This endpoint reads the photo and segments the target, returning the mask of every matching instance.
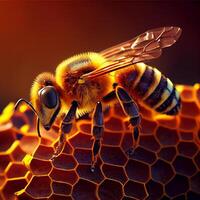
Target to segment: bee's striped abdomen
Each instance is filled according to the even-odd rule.
[[[143,73],[139,81],[135,87],[134,89],[136,94],[142,98],[143,98],[148,91],[150,87],[153,83],[154,79],[154,70],[151,69],[153,68],[147,67],[146,68]]]
[[[163,75],[162,76],[161,72],[156,69],[141,63],[129,67],[126,71],[121,71],[121,75],[119,72],[117,75],[117,79],[122,86],[129,91],[132,95],[140,100],[142,100],[145,104],[154,109],[158,112],[163,113],[170,115],[174,115],[177,114],[180,108],[180,99],[178,91],[176,89],[170,80]]]

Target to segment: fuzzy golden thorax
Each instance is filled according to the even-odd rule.
[[[79,106],[79,110],[84,110],[90,112],[94,107],[97,102],[102,100],[103,97],[109,92],[110,88],[110,80],[108,76],[102,76],[101,78],[97,78],[94,80],[89,80],[84,82],[80,81],[79,77],[75,78],[73,78],[74,82],[71,84],[70,82],[66,81],[65,85],[66,91],[66,101],[68,102],[72,102],[70,101],[75,100],[78,102]],[[66,76],[67,80],[68,80],[68,76]]]
[[[97,78],[90,80],[82,80],[80,77],[84,74],[88,73],[98,68],[102,68],[106,61],[102,56],[96,53],[86,53],[77,55],[64,61],[57,67],[56,72],[56,80],[60,87],[61,87],[64,94],[63,96],[65,104],[70,105],[73,100],[77,101],[79,105],[78,110],[78,116],[88,112],[92,111],[94,107],[97,102],[102,100],[102,99],[107,93],[111,91],[113,82],[112,78],[107,74]]]

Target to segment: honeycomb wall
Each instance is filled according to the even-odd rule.
[[[132,132],[128,124],[128,120],[123,113],[119,105],[114,105],[105,114],[105,130],[100,153],[95,170],[92,174],[90,170],[93,140],[90,133],[91,129],[90,119],[84,119],[78,120],[72,134],[68,139],[62,152],[54,161],[50,161],[56,145],[58,137],[58,127],[55,126],[50,132],[46,132],[42,131],[42,139],[39,139],[35,131],[35,119],[32,112],[22,105],[18,112],[11,114],[13,107],[12,103],[7,107],[1,116],[0,121],[0,199],[4,200],[15,199],[47,199],[60,200],[65,199],[86,200],[100,199],[105,200],[109,199],[118,200],[144,199],[152,200],[161,199],[165,200],[170,199],[183,199],[196,200],[200,199],[200,89],[200,84],[192,86],[176,86],[181,93],[182,103],[181,113],[177,116],[173,117],[158,114],[143,105],[139,105],[142,117],[140,138],[133,155],[128,156],[127,151],[133,145]]]

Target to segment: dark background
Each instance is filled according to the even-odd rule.
[[[183,33],[179,41],[173,46],[165,50],[163,55],[158,59],[149,63],[157,67],[175,83],[188,84],[193,84],[200,81],[200,30],[199,26],[200,20],[200,3],[188,1],[189,2],[180,1],[176,2],[170,1],[161,2],[155,1],[135,2],[137,1],[105,2],[88,1],[74,2],[63,1],[57,2],[39,2],[0,2],[0,67],[1,71],[0,86],[0,110],[11,101],[15,101],[21,97],[28,99],[30,88],[35,77],[40,73],[46,71],[54,72],[57,64],[71,55],[86,51],[99,51],[118,43],[125,41],[149,29],[157,27],[170,25],[179,26],[183,29]]]

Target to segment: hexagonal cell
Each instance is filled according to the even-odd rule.
[[[159,153],[158,151],[158,156],[163,159],[167,161],[172,161],[176,155],[176,148],[174,147],[165,147],[161,149]]]
[[[176,171],[177,172],[183,175],[188,176],[189,176],[193,175],[196,171],[197,170],[192,160],[188,158],[181,156],[177,156],[173,163],[173,165]]]
[[[180,128],[183,130],[187,130],[188,131],[193,130],[197,127],[197,123],[195,119],[190,118],[181,116],[180,119]]]
[[[119,145],[122,137],[122,133],[120,132],[113,132],[105,131],[103,135],[103,139],[102,144],[115,146]]]
[[[15,192],[16,192],[22,189],[26,186],[27,182],[24,178],[20,179],[12,179],[7,181],[3,189],[2,188],[2,192],[3,194],[5,199],[13,199],[15,198],[15,194],[14,196]]]
[[[44,146],[45,145],[40,145],[37,149],[34,154],[34,157],[40,159],[48,160],[52,158],[54,151],[52,147]]]
[[[102,168],[104,175],[108,178],[119,181],[123,184],[127,181],[127,177],[124,171],[123,167],[115,166],[113,165],[103,164]]]
[[[79,164],[91,164],[92,160],[92,152],[91,150],[81,149],[75,149],[74,154],[75,159],[76,159]]]
[[[79,133],[79,134],[75,136],[70,139],[69,140],[69,141],[74,148],[91,148],[93,144],[93,140],[91,140],[92,136],[91,135],[87,135],[82,133]]]
[[[159,150],[160,149],[160,145],[159,144],[156,140],[154,135],[141,135],[139,139],[139,145],[140,145],[146,149],[150,150],[154,152]]]
[[[186,177],[180,175],[176,175],[165,187],[165,190],[168,196],[171,197],[171,198],[181,194],[184,194],[189,189],[189,185],[188,180]]]
[[[136,198],[137,199],[146,199],[144,198],[148,195],[147,194],[144,186],[145,185],[134,181],[129,181],[124,185],[124,189],[125,195]]]
[[[125,167],[127,175],[128,175],[129,179],[131,179],[135,181],[143,182],[144,183],[148,180],[150,175],[149,174],[149,169],[148,165],[138,161],[134,160],[129,160]]]
[[[53,181],[52,184],[53,193],[57,194],[66,195],[70,195],[72,188],[73,187],[69,184],[61,182],[57,182]]]
[[[102,146],[101,149],[100,155],[103,161],[108,164],[121,165],[123,166],[127,160],[126,156],[125,155],[119,147],[114,147]]]
[[[153,164],[151,168],[152,179],[154,179],[154,180],[162,183],[166,183],[173,177],[174,173],[171,166],[166,162],[162,160],[157,160],[156,163]]]
[[[177,130],[165,128],[165,127],[160,126],[157,130],[156,135],[161,145],[165,146],[168,145],[176,145],[179,139],[177,134]]]
[[[142,118],[141,123],[142,130],[141,128],[142,135],[143,134],[150,134],[154,133],[156,128],[157,128],[157,123],[154,121],[144,118]]]
[[[77,181],[78,177],[75,171],[73,170],[69,170],[63,171],[65,170],[59,170],[54,168],[51,172],[50,175],[50,176],[54,181],[58,181],[68,183],[73,185],[76,181]]]
[[[4,152],[9,149],[15,140],[15,138],[14,133],[12,129],[7,129],[5,130],[0,132],[0,152]]]
[[[53,164],[56,168],[65,169],[73,169],[75,168],[77,164],[73,156],[69,155],[61,154],[53,160]]]
[[[29,164],[29,166],[28,166],[31,171],[34,175],[44,175],[48,174],[51,170],[52,169],[52,165],[51,165],[50,161],[41,160],[36,158],[32,158],[32,159]]]
[[[25,166],[23,164],[19,163],[11,163],[13,164],[9,165],[9,170],[8,168],[7,174],[6,172],[8,178],[23,177],[24,177],[27,172],[27,170]]]
[[[152,180],[150,180],[146,185],[147,193],[148,191],[148,196],[147,200],[160,200],[163,194],[163,188],[162,184],[156,182]]]
[[[92,199],[97,200],[96,191],[96,186],[95,184],[83,179],[79,179],[79,181],[74,185],[72,193],[72,197],[76,200],[83,199]]]
[[[112,117],[107,121],[105,123],[105,129],[111,130],[112,132],[115,131],[122,131],[123,129],[122,119],[121,121],[120,119],[113,117]]]
[[[155,153],[154,153],[143,148],[139,146],[134,150],[134,151],[132,155],[130,155],[130,158],[140,161],[142,161],[148,164],[152,164],[156,159]]]
[[[196,103],[197,102],[191,101],[187,101],[189,102],[182,102],[182,104],[181,113],[185,116],[195,117],[196,116],[200,114],[200,111]]]
[[[196,153],[198,149],[195,143],[193,142],[180,142],[178,145],[178,149],[179,153],[186,156],[193,157],[195,153]]]
[[[0,173],[4,173],[5,170],[11,160],[9,156],[10,155],[0,155]]]
[[[122,186],[119,182],[111,180],[105,179],[99,186],[98,191],[98,195],[100,198],[101,199],[108,199],[117,200],[122,198],[123,194]]]
[[[197,193],[200,194],[200,172],[199,172],[191,178],[191,189],[192,191]]]
[[[78,165],[77,170],[77,172],[80,178],[86,179],[92,182],[99,183],[104,179],[104,177],[102,173],[99,164],[98,166],[98,162],[96,166],[95,165],[95,169],[94,174],[91,170],[91,165]]]
[[[34,198],[35,198],[44,197],[42,198],[49,197],[51,194],[51,186],[50,188],[51,183],[51,179],[47,176],[34,176],[29,183],[26,189],[26,192]]]

